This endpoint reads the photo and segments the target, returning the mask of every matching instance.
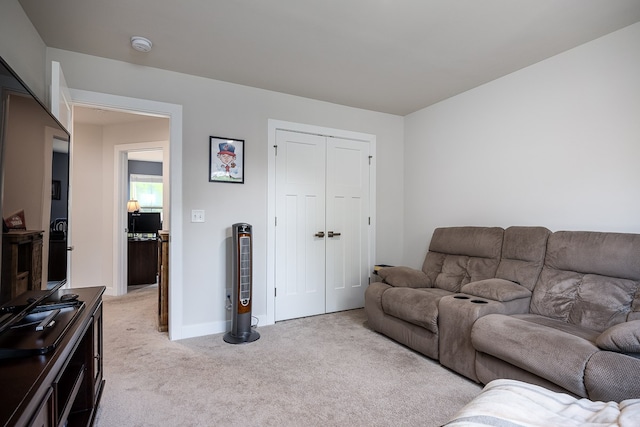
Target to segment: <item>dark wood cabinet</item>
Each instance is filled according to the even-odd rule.
[[[10,295],[3,295],[3,298],[13,298],[29,290],[37,290],[41,289],[42,276],[42,259],[43,231],[19,230],[13,230],[2,234],[2,284],[1,288],[3,293],[10,293]]]
[[[103,372],[103,326],[102,305],[101,303],[95,312],[92,323],[93,327],[93,345],[92,349],[93,359],[93,368],[92,375],[93,373],[94,395],[93,393],[94,398],[98,398],[101,392],[104,383]]]
[[[39,355],[0,360],[0,421],[1,426],[43,426],[47,427],[68,426],[87,426],[93,423],[105,381],[103,375],[102,295],[105,287],[93,288],[74,288],[73,292],[79,294],[79,299],[85,303],[84,307],[73,319],[59,344],[50,352]]]
[[[53,419],[54,421],[53,400],[53,388],[49,387],[46,392],[45,398],[43,399],[32,420],[30,423],[32,427],[41,427],[55,425]]]
[[[67,276],[67,243],[66,239],[62,240],[55,240],[51,239],[49,243],[48,272],[48,281],[59,281],[65,279]]]
[[[169,273],[169,232],[165,231],[159,231],[158,236],[158,283],[159,287],[158,298],[158,329],[160,332],[164,332],[168,331],[168,325]]]
[[[158,270],[157,251],[157,243],[155,238],[147,239],[128,239],[128,268],[127,285],[134,285],[151,284],[156,283]]]

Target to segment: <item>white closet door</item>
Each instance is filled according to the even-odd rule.
[[[277,220],[275,236],[275,321],[362,307],[369,276],[369,194],[370,188],[369,143],[324,136],[278,130],[276,134],[276,216]]]
[[[326,179],[327,185],[326,209],[327,215],[326,282],[326,312],[331,312],[364,307],[364,291],[368,285],[369,273],[369,181],[369,143],[335,138],[327,138],[327,151]]]
[[[325,138],[321,136],[278,130],[276,137],[277,145],[276,168],[276,213],[275,282],[276,286],[275,313],[275,321],[325,313],[325,153],[326,145]]]

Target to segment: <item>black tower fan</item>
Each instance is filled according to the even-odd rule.
[[[225,342],[233,344],[237,344],[255,341],[261,337],[257,331],[252,331],[251,326],[252,317],[251,312],[252,284],[252,226],[245,223],[237,223],[232,226],[233,232],[232,255],[232,329],[223,336]]]

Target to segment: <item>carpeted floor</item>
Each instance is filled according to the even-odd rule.
[[[97,427],[128,426],[439,426],[480,392],[480,386],[442,367],[437,363],[400,345],[368,328],[363,309],[287,321],[257,328],[261,338],[253,343],[234,345],[224,343],[221,334],[170,342],[166,333],[156,332],[157,286],[133,290],[123,297],[104,297],[104,368],[106,383],[96,422]]]

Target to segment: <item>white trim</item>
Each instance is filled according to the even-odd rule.
[[[231,321],[222,321],[208,322],[196,324],[185,325],[183,328],[183,339],[206,336],[228,332],[230,328]],[[259,316],[253,315],[252,321],[257,319],[257,328],[267,325],[265,316]]]
[[[66,82],[60,63],[56,61],[51,61],[51,76],[50,99],[50,111],[69,132],[72,126],[72,108],[70,104],[71,100],[70,91]]]
[[[183,178],[182,169],[182,109],[181,105],[100,93],[74,89],[70,89],[73,104],[98,106],[128,111],[140,112],[151,115],[170,117],[170,183],[170,242],[169,313],[169,339],[174,340],[183,339],[183,264],[182,191],[182,182]]]
[[[114,223],[113,228],[116,231],[113,236],[113,276],[114,283],[112,283],[113,295],[123,295],[127,293],[127,269],[126,271],[128,252],[127,239],[124,238],[127,225],[127,220],[124,214],[124,209],[118,209],[126,203],[124,194],[127,194],[126,183],[124,177],[128,175],[127,148],[117,144],[114,148],[114,190],[113,209],[114,213],[113,218]]]
[[[275,324],[275,196],[275,160],[276,130],[282,130],[355,140],[368,142],[370,146],[370,154],[372,158],[370,172],[370,196],[369,194],[371,223],[369,228],[370,232],[369,237],[369,271],[372,271],[375,257],[376,203],[376,165],[375,161],[376,155],[376,135],[311,125],[272,119],[268,119],[268,166],[267,189],[267,247],[266,306],[266,325]]]
[[[44,157],[42,167],[43,168],[42,197],[43,202],[40,215],[41,223],[37,228],[43,230],[42,259],[49,260],[50,235],[51,223],[55,218],[51,218],[51,211],[52,201],[51,192],[52,178],[53,140],[56,135],[55,129],[45,125],[44,131],[43,142],[45,146],[44,151]],[[48,263],[42,263],[41,268],[41,284],[47,283],[48,279]],[[67,273],[71,270],[67,269]]]
[[[160,141],[156,142],[146,142],[138,143],[118,144],[114,146],[114,175],[115,183],[113,208],[114,230],[121,230],[114,233],[113,240],[113,257],[114,261],[113,265],[114,291],[113,295],[123,295],[127,293],[127,259],[128,251],[127,240],[125,231],[127,228],[127,215],[122,207],[126,205],[128,190],[126,177],[128,176],[128,153],[133,151],[152,150],[162,150],[163,152],[169,149],[170,145],[169,141]],[[170,167],[170,156],[166,155],[163,162]],[[168,215],[171,208],[165,209]],[[170,220],[170,215],[165,216],[171,221]],[[166,178],[163,173],[163,180]],[[164,207],[168,206],[166,203]]]

